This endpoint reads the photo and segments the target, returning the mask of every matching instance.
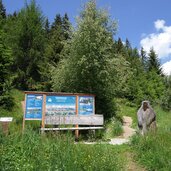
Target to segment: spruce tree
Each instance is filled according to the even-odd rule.
[[[161,75],[162,73],[162,72],[159,60],[158,59],[157,55],[154,50],[155,49],[151,48],[149,53],[148,56],[149,56],[148,63],[148,70],[150,71],[154,70],[157,74]]]
[[[0,0],[0,15],[3,19],[6,18],[6,10],[3,4],[2,0]]]
[[[141,48],[140,55],[143,67],[144,67],[144,71],[147,71],[148,63],[146,52],[142,46]]]
[[[13,34],[11,37],[13,38],[11,46],[12,46],[14,58],[15,61],[13,69],[17,72],[17,77],[15,81],[18,88],[26,90],[34,90],[38,89],[41,85],[40,84],[41,78],[40,71],[41,67],[44,62],[44,57],[43,57],[45,42],[45,30],[44,32],[45,24],[44,26],[45,21],[40,10],[36,5],[35,1],[31,1],[29,5],[26,3],[24,8],[18,13],[13,30],[12,29]]]
[[[62,27],[65,40],[68,40],[66,39],[70,38],[71,34],[71,25],[69,21],[69,18],[66,12],[64,16],[62,19]]]
[[[48,17],[45,22],[45,29],[46,37],[48,37],[50,30],[49,22]]]
[[[13,100],[11,94],[10,95],[10,91],[12,88],[12,83],[13,79],[12,74],[10,71],[11,67],[13,63],[12,52],[11,54],[11,49],[5,44],[4,39],[6,36],[6,35],[1,29],[0,31],[0,106],[2,106],[8,109],[10,109],[11,108],[13,104]]]

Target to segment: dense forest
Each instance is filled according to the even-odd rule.
[[[102,9],[97,8],[95,1],[89,1],[83,8],[77,19],[77,24],[74,28],[68,17],[67,13],[63,16],[57,13],[52,23],[49,23],[48,19],[44,16],[36,2],[25,3],[24,8],[12,14],[7,14],[4,6],[2,0],[0,0],[0,106],[9,110],[15,102],[10,93],[12,89],[42,91],[47,91],[79,93],[91,93],[96,95],[96,113],[102,113],[107,118],[115,116],[117,108],[115,101],[116,98],[127,98],[131,103],[138,104],[143,100],[149,99],[152,103],[161,105],[166,110],[171,109],[171,76],[165,76],[162,71],[158,57],[152,46],[148,54],[142,47],[141,50],[131,46],[129,39],[121,40],[121,38],[116,39],[118,23],[112,20],[108,12]]]

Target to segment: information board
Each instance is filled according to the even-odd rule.
[[[79,114],[82,115],[87,115],[94,114],[94,97],[90,96],[80,96],[79,99]]]
[[[26,95],[26,105],[25,118],[28,119],[40,119],[41,121],[42,117],[42,109],[43,99],[43,95],[39,95],[30,94]]]
[[[75,115],[76,113],[76,96],[46,96],[46,116],[53,115]]]

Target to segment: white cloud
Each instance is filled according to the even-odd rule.
[[[165,21],[163,20],[158,20],[154,22],[155,28],[158,30],[162,29],[166,26],[163,25],[165,25]]]
[[[140,42],[140,44],[148,53],[152,46],[160,59],[166,58],[170,56],[171,56],[171,26],[166,26],[164,20],[158,20],[154,22],[154,26],[156,30],[156,32],[145,36],[145,38],[144,36]]]
[[[162,65],[162,67],[164,74],[169,75],[171,75],[171,60],[167,62]]]

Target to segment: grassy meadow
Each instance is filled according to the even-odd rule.
[[[15,106],[10,112],[0,108],[0,116],[13,116],[14,118],[13,122],[10,126],[10,132],[8,136],[5,136],[0,129],[0,170],[5,171],[14,171],[18,170],[27,171],[53,171],[57,170],[66,171],[102,171],[106,170],[113,171],[127,171],[129,165],[135,164],[141,166],[144,170],[169,171],[171,170],[171,119],[171,113],[164,111],[158,106],[154,107],[157,114],[157,131],[155,134],[150,133],[146,136],[135,135],[132,139],[131,143],[119,146],[110,145],[106,143],[109,139],[122,133],[121,123],[117,119],[112,119],[105,124],[106,129],[102,132],[97,132],[96,137],[95,138],[88,134],[89,140],[97,140],[98,138],[97,144],[83,144],[81,138],[79,142],[75,142],[73,134],[71,132],[63,133],[49,133],[41,135],[38,130],[41,122],[31,122],[27,121],[27,127],[23,135],[21,131],[23,113],[20,102],[24,100],[24,94],[18,90],[14,90],[12,93],[15,100]],[[133,128],[136,128],[136,112],[138,107],[123,99],[117,99],[118,111],[118,118],[124,115],[131,116],[133,119]],[[132,170],[137,170],[134,166]]]
[[[150,133],[146,136],[142,137],[141,136],[137,136],[133,137],[132,142],[132,149],[135,154],[136,158],[137,161],[149,170],[162,171],[170,171],[171,169],[171,112],[166,112],[159,108],[160,107],[155,107],[155,110],[157,114],[157,132],[155,133]]]

